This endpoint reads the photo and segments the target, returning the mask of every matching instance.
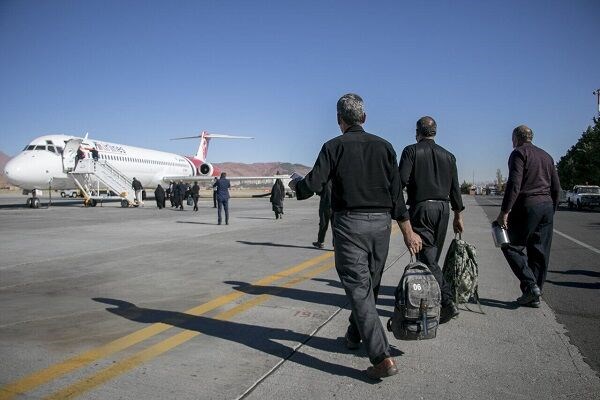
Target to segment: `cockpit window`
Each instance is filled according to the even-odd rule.
[[[55,147],[51,145],[49,145],[48,144],[47,149],[52,152],[56,152]]]
[[[24,149],[27,150],[34,150],[35,146],[36,145],[29,145]]]
[[[46,150],[46,146],[44,145],[37,145],[35,148],[35,150],[44,150],[44,151]]]
[[[63,154],[63,148],[59,146],[56,147],[58,153],[61,154]]]

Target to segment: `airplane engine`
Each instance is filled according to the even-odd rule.
[[[203,163],[199,168],[199,173],[202,175],[206,175],[211,176],[213,173],[214,169],[211,163]]]

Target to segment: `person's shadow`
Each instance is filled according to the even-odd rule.
[[[340,339],[330,339],[296,332],[292,330],[252,325],[194,315],[172,311],[141,308],[132,303],[122,300],[106,298],[93,298],[94,301],[115,306],[105,309],[112,313],[136,322],[145,323],[162,323],[214,337],[238,343],[265,353],[331,374],[345,376],[368,383],[376,383],[376,381],[369,380],[362,371],[349,367],[328,362],[294,349],[279,342],[286,341],[301,343],[314,348],[330,352],[348,353]],[[396,350],[393,355],[403,355],[400,351]]]
[[[328,293],[276,286],[269,286],[253,285],[247,282],[233,281],[224,281],[224,283],[231,285],[233,289],[247,294],[256,295],[266,294],[274,296],[283,297],[295,300],[344,308],[349,308],[349,304],[347,296],[343,293],[342,294]],[[382,287],[380,287],[379,297],[377,301],[377,305],[393,307],[395,302],[393,298],[382,298],[381,291]],[[393,312],[378,308],[379,315],[385,317],[391,317]],[[331,281],[333,286],[341,288],[341,284],[335,284],[335,281],[317,278],[313,280],[324,281]]]

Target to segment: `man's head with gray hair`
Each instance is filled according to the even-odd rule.
[[[416,128],[417,135],[419,135],[426,138],[430,138],[435,136],[437,131],[437,125],[434,119],[428,116],[424,116],[417,121]]]
[[[514,129],[513,132],[513,140],[515,140],[520,144],[528,142],[531,142],[533,138],[533,133],[531,129],[525,125],[520,125]]]
[[[364,111],[363,100],[359,95],[353,93],[349,93],[342,96],[337,103],[337,107],[338,123],[340,119],[348,125],[362,125],[365,121],[366,115]]]

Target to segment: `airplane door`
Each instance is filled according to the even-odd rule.
[[[77,151],[82,143],[83,139],[69,139],[65,144],[64,150],[62,156],[63,167],[63,171],[66,173],[73,170],[75,166]]]

